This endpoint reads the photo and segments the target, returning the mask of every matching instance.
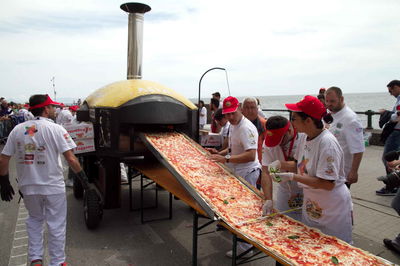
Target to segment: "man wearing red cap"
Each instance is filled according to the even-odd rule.
[[[334,236],[349,243],[352,243],[352,207],[351,196],[345,184],[344,165],[344,161],[343,152],[337,140],[329,131],[325,129],[322,119],[327,123],[331,123],[333,120],[331,115],[327,113],[323,104],[315,97],[307,95],[300,102],[293,104],[286,104],[287,108],[292,111],[292,123],[296,130],[306,134],[307,138],[303,139],[299,144],[297,156],[297,162],[281,164],[280,173],[270,173],[273,180],[279,183],[294,180],[303,188],[303,193],[302,222],[309,226],[320,229],[323,233]]]
[[[222,112],[231,124],[229,131],[228,148],[212,155],[212,159],[224,163],[229,163],[229,167],[238,175],[246,179],[251,185],[256,186],[256,181],[259,176],[261,167],[257,157],[258,133],[254,125],[246,118],[242,114],[239,102],[235,97],[230,96],[224,99]]]
[[[54,123],[55,113],[55,106],[60,104],[54,101],[47,95],[33,95],[29,101],[31,111],[36,118],[17,125],[12,131],[0,157],[0,182],[1,200],[6,201],[12,200],[14,192],[9,180],[8,169],[11,156],[15,155],[19,189],[24,199],[25,206],[28,211],[28,218],[26,222],[29,243],[28,254],[31,265],[41,265],[44,251],[43,242],[43,227],[46,222],[48,229],[48,244],[51,266],[65,265],[65,240],[67,207],[64,180],[60,158],[60,154],[63,154],[71,168],[82,182],[85,189],[93,188],[87,182],[87,178],[72,150],[76,146],[70,136],[64,128]]]
[[[267,201],[272,199],[272,180],[269,171],[268,166],[280,169],[282,165],[288,162],[293,162],[297,157],[299,143],[301,143],[307,136],[303,133],[297,133],[297,131],[289,121],[285,117],[279,116],[272,116],[267,120],[266,127],[266,135],[265,142],[263,146],[262,171],[262,177],[261,181],[262,187],[266,201],[263,208],[263,214],[266,215],[271,211],[272,202]],[[300,208],[303,202],[303,190],[298,186],[296,181],[288,181],[288,182],[278,184],[277,197],[275,201],[275,206],[278,211],[285,211]],[[287,215],[297,220],[301,221],[301,210],[289,212]]]
[[[257,152],[258,144],[258,135],[257,128],[246,118],[242,114],[238,99],[234,97],[230,96],[225,98],[223,102],[222,112],[231,124],[229,129],[228,148],[225,149],[215,154],[211,154],[211,158],[216,161],[223,163],[227,163],[234,173],[244,178],[248,182],[255,187],[261,171],[261,166],[258,160]],[[238,252],[239,254],[245,251],[249,248],[251,248],[251,244],[239,243],[238,248]],[[229,251],[226,256],[231,257],[233,252]]]

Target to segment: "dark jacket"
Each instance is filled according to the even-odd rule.
[[[379,120],[379,127],[382,128],[383,128],[383,127],[386,123],[390,121],[391,116],[394,112],[386,110],[382,113],[381,114]]]

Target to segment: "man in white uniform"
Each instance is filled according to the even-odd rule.
[[[226,116],[231,125],[229,129],[228,148],[225,149],[211,156],[213,160],[223,163],[230,163],[230,167],[234,173],[242,177],[252,185],[256,187],[256,182],[261,170],[261,166],[258,161],[257,148],[258,133],[256,128],[248,119],[244,117],[239,106],[238,100],[234,97],[226,97],[223,103],[223,109],[222,113]]]
[[[76,146],[70,136],[64,128],[54,123],[51,119],[55,118],[55,105],[60,104],[55,102],[47,95],[33,95],[30,99],[30,109],[36,118],[17,125],[11,132],[0,157],[0,183],[1,197],[3,201],[9,201],[13,199],[14,191],[9,181],[8,169],[11,156],[15,155],[19,189],[23,196],[25,205],[29,214],[26,223],[29,241],[28,254],[31,265],[41,265],[44,251],[43,242],[43,226],[46,222],[48,229],[48,244],[51,266],[60,265],[65,265],[65,248],[66,216],[67,212],[65,188],[60,155],[63,154],[70,166],[82,182],[85,189],[89,188],[86,176],[72,150]]]
[[[329,128],[329,130],[337,139],[344,153],[344,168],[347,188],[350,188],[350,185],[358,181],[358,170],[362,159],[363,153],[365,150],[363,135],[363,128],[361,123],[357,116],[349,107],[345,105],[341,89],[337,87],[329,87],[325,93],[325,103],[327,108],[331,113],[333,120]]]
[[[234,97],[230,96],[225,98],[223,102],[222,112],[231,124],[229,129],[228,148],[225,149],[217,153],[211,155],[211,158],[216,161],[223,163],[229,163],[229,166],[234,173],[244,178],[248,182],[255,187],[261,171],[261,166],[258,160],[257,152],[258,140],[258,135],[257,128],[246,118],[242,114],[238,99]],[[238,248],[238,254],[242,253],[251,248],[251,245],[246,243],[239,243]],[[228,251],[227,256],[232,257],[232,251]],[[247,255],[252,253],[252,252],[245,254]]]
[[[288,162],[293,162],[297,156],[299,143],[307,136],[303,133],[298,133],[291,123],[284,117],[279,116],[271,116],[266,123],[266,138],[263,146],[262,171],[262,177],[261,181],[262,187],[266,201],[263,208],[264,215],[268,215],[271,211],[272,204],[267,200],[272,200],[272,180],[269,171],[268,166],[274,163],[276,168],[280,169],[282,165]],[[303,202],[303,190],[298,186],[297,182],[292,180],[285,183],[279,183],[278,186],[276,195],[275,206],[278,211],[285,211],[300,208]],[[288,213],[287,215],[294,219],[301,221],[301,209]]]

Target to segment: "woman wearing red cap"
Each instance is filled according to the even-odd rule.
[[[332,118],[323,105],[316,97],[310,96],[305,96],[300,102],[293,104],[286,104],[287,108],[292,111],[292,123],[298,132],[303,132],[308,136],[299,145],[299,151],[297,155],[297,162],[290,165],[286,164],[281,169],[298,173],[270,173],[275,182],[286,182],[292,180],[297,181],[299,186],[303,187],[304,196],[302,214],[302,220],[306,225],[320,229],[323,233],[334,236],[349,243],[352,243],[352,220],[351,216],[352,206],[351,197],[345,183],[343,152],[339,144],[334,136],[329,131],[324,129],[322,118],[327,123],[332,123]]]

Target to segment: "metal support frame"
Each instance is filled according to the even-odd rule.
[[[172,193],[168,191],[169,195],[169,204],[168,217],[157,218],[153,219],[145,220],[144,217],[144,210],[147,209],[153,209],[158,207],[158,190],[156,182],[153,181],[142,174],[132,175],[128,174],[129,188],[129,205],[130,211],[140,211],[141,221],[142,224],[148,222],[150,222],[154,221],[172,219]],[[138,208],[133,208],[133,195],[132,180],[139,175],[140,175],[140,207]],[[153,206],[144,206],[144,192],[150,190],[154,190],[155,192],[155,201]],[[150,182],[145,183],[143,179],[150,180]],[[147,188],[152,185],[154,186],[154,188]]]
[[[216,221],[202,215],[198,214],[198,212],[193,209],[193,222],[192,245],[192,265],[197,266],[197,256],[198,240],[198,236],[207,234],[214,233],[214,230],[203,233],[199,233],[199,231],[207,227],[212,224]],[[252,247],[241,254],[237,256],[237,242],[246,242],[238,238],[236,234],[231,234],[233,235],[232,244],[232,265],[239,265],[247,263],[267,257],[269,256],[261,252],[263,251],[258,250],[254,247]],[[211,220],[199,226],[199,217],[203,218]],[[242,258],[252,250],[256,252],[250,258]]]
[[[199,233],[199,231],[207,227],[215,222],[216,221],[209,218],[199,214],[196,210],[192,209],[193,211],[193,227],[192,246],[192,264],[193,266],[197,266],[197,252],[198,236],[199,236],[212,233],[215,231],[210,231],[203,233]],[[199,226],[198,221],[199,217],[203,218],[211,220]]]
[[[244,252],[239,255],[237,255],[237,243],[240,242],[247,242],[239,238],[238,238],[236,234],[231,234],[233,235],[232,240],[232,265],[234,266],[244,264],[267,257],[269,256],[261,253],[263,252],[257,249],[253,246]],[[255,252],[253,255],[247,258],[244,258],[244,256],[253,250]],[[257,255],[261,254],[261,256]]]

